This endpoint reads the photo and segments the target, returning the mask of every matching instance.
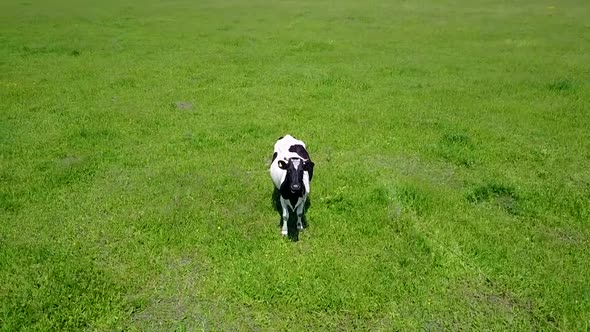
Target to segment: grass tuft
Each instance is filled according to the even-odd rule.
[[[468,135],[458,133],[444,134],[438,145],[434,148],[437,155],[450,162],[458,166],[469,168],[475,166],[479,161],[477,146]]]
[[[575,89],[575,85],[574,82],[569,79],[561,79],[551,82],[548,86],[549,90],[560,92],[565,91],[571,91]]]
[[[521,200],[513,187],[501,184],[495,182],[491,182],[474,188],[467,196],[467,200],[473,203],[479,203],[490,202],[498,206],[509,213],[514,215],[518,215],[522,213],[520,206],[521,204]]]
[[[419,216],[423,216],[429,213],[430,207],[430,200],[427,194],[422,190],[414,186],[400,186],[397,191],[397,196],[398,198],[406,209],[412,210]]]

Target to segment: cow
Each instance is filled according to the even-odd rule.
[[[314,164],[311,160],[307,151],[304,143],[290,135],[287,135],[278,139],[274,146],[274,151],[270,169],[270,174],[273,182],[280,195],[279,198],[282,211],[282,224],[281,233],[284,237],[288,235],[288,228],[287,224],[291,213],[296,213],[297,217],[297,230],[303,230],[304,207],[310,191],[310,185],[313,175]]]

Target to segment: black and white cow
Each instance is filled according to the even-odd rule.
[[[310,191],[310,185],[313,175],[314,164],[311,160],[305,146],[304,142],[300,141],[289,135],[287,135],[278,139],[274,146],[274,150],[273,159],[270,168],[271,177],[275,186],[278,190],[280,194],[280,201],[282,209],[282,225],[281,234],[285,237],[288,233],[287,221],[288,222],[290,213],[297,213],[297,227],[299,230],[303,229],[303,224],[302,220],[304,212],[304,206]]]

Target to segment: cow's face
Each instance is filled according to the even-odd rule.
[[[303,179],[304,171],[309,171],[311,161],[304,160],[299,158],[289,158],[288,161],[279,160],[278,163],[279,168],[287,171],[285,179],[285,185],[288,185],[290,190],[294,193],[299,192],[303,189]]]

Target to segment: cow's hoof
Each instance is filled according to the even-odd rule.
[[[281,235],[283,236],[287,236],[288,234],[288,230],[281,230]]]
[[[303,230],[304,228],[302,223],[298,223],[297,225],[297,229],[299,230]]]

